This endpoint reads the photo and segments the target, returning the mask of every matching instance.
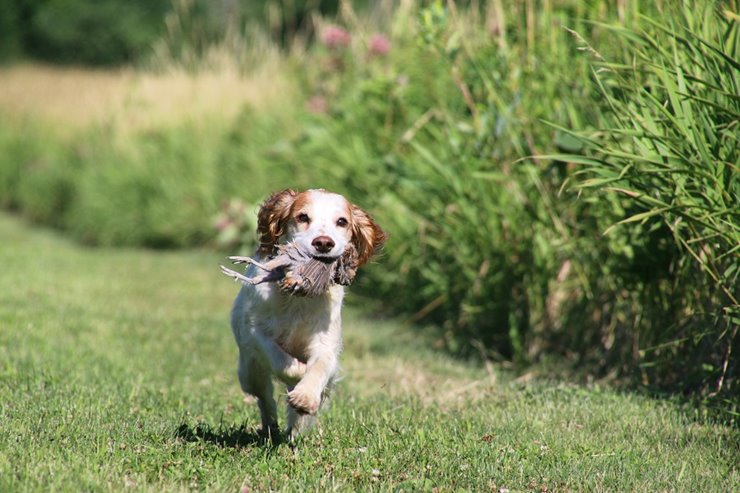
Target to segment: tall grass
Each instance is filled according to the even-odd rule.
[[[283,74],[289,69],[289,61],[272,55],[247,68],[235,57],[229,57],[223,47],[217,51],[219,63],[204,63],[197,73],[172,59],[153,58],[159,64],[157,72],[126,69],[110,72],[22,65],[0,69],[0,110],[4,114],[0,124],[0,205],[18,210],[27,217],[68,230],[78,239],[90,244],[177,247],[208,243],[213,236],[213,219],[222,203],[237,196],[256,203],[268,189],[281,187],[301,173],[292,173],[288,162],[285,170],[270,170],[263,165],[272,153],[279,153],[281,139],[292,136],[292,115],[303,99],[292,80]],[[242,51],[256,53],[266,44],[264,40]]]
[[[607,235],[624,228],[638,233],[634,243],[644,246],[645,260],[662,264],[657,276],[653,268],[638,274],[637,284],[644,321],[636,324],[630,338],[639,349],[638,361],[648,368],[672,369],[679,376],[683,365],[702,367],[715,392],[721,390],[733,362],[732,351],[740,321],[740,140],[740,26],[729,10],[723,11],[711,4],[697,6],[686,1],[679,7],[666,7],[661,18],[643,20],[636,31],[616,26],[610,28],[625,47],[624,61],[597,59],[597,81],[609,105],[602,133],[583,140],[592,159],[576,158],[584,164],[585,179],[579,183],[586,192],[593,189],[623,197],[623,219],[606,230]]]
[[[376,197],[379,213],[401,244],[389,247],[384,269],[374,270],[370,289],[418,322],[430,321],[443,327],[443,340],[453,350],[526,363],[552,352],[652,385],[667,385],[715,396],[723,387],[737,391],[732,343],[737,339],[738,253],[737,25],[734,18],[708,5],[702,10],[633,4],[610,11],[604,5],[562,2],[534,10],[531,2],[514,3],[507,11],[494,1],[485,17],[436,4],[419,11],[416,28],[397,36],[396,54],[390,64],[356,70],[351,61],[338,74],[340,90],[327,119],[319,119],[303,151],[328,170],[337,187],[355,196]],[[314,87],[325,93],[327,75],[321,72]],[[593,139],[575,138],[570,129],[585,130]],[[593,159],[585,147],[598,150],[603,159]],[[483,18],[497,29],[483,31]],[[535,161],[521,159],[532,154],[543,156]]]

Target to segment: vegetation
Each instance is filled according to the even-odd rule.
[[[336,21],[317,20],[318,42],[281,55],[265,37],[234,38],[208,50],[160,50],[152,63],[165,71],[181,63],[188,69],[247,71],[265,51],[272,81],[290,81],[270,105],[252,100],[226,117],[218,113],[140,127],[118,118],[62,135],[56,127],[6,118],[0,126],[0,203],[27,216],[63,229],[85,242],[104,245],[189,246],[217,238],[232,249],[249,247],[249,214],[268,191],[288,186],[333,188],[369,208],[393,235],[385,255],[357,287],[392,312],[403,314],[412,323],[437,326],[439,343],[461,355],[525,365],[555,356],[600,375],[699,394],[722,406],[729,420],[737,411],[737,349],[738,305],[740,186],[738,175],[738,19],[736,2],[685,4],[521,0],[517,2],[492,1],[477,8],[456,8],[454,3],[381,5],[370,15],[357,15],[346,5]]]
[[[43,1],[9,0],[0,7],[0,26],[5,27],[0,35],[0,59],[13,59],[25,55],[56,62],[108,65],[134,61],[139,54],[144,51],[161,35],[164,15],[169,7],[169,0],[136,0],[125,3],[113,0],[104,0],[92,3],[81,0],[47,0]]]
[[[179,252],[83,248],[47,231],[32,229],[12,217],[0,214],[0,260],[4,268],[0,283],[4,298],[0,310],[0,491],[122,490],[299,491],[322,489],[416,491],[420,490],[603,491],[736,491],[739,485],[740,436],[734,427],[719,425],[672,402],[606,390],[598,386],[581,387],[544,381],[518,382],[505,373],[468,365],[431,349],[419,333],[391,320],[368,319],[350,309],[345,325],[344,377],[317,430],[293,447],[258,442],[255,427],[259,421],[256,405],[243,402],[235,374],[236,349],[227,323],[230,300],[238,288],[217,270],[218,254],[203,251]]]
[[[653,330],[636,330],[623,340],[625,345],[641,347],[656,366],[680,375],[682,366],[699,367],[704,363],[706,375],[716,381],[719,392],[727,374],[732,346],[740,326],[740,201],[740,97],[740,62],[740,27],[737,21],[727,22],[713,12],[712,4],[685,7],[667,22],[646,21],[639,33],[615,28],[617,34],[624,37],[633,60],[631,65],[606,60],[598,54],[600,71],[597,80],[609,105],[602,135],[580,138],[590,159],[574,156],[560,156],[584,164],[586,177],[579,185],[585,189],[595,189],[606,195],[618,194],[626,199],[619,202],[623,218],[605,231],[630,226],[622,248],[634,270],[621,278],[623,290],[633,292],[624,298],[638,296],[642,326]]]

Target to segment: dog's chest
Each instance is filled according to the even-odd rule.
[[[252,323],[255,327],[259,327],[270,337],[287,352],[295,357],[302,358],[307,354],[310,346],[317,343],[341,324],[340,315],[343,293],[343,289],[340,285],[332,288],[324,295],[316,297],[296,297],[283,294],[276,290],[273,285],[269,291],[264,293],[260,301],[252,306]]]

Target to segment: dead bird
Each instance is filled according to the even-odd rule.
[[[240,273],[221,265],[221,269],[224,274],[243,284],[253,285],[270,282],[276,282],[282,291],[293,295],[313,297],[323,294],[334,284],[347,286],[351,284],[355,277],[358,264],[358,252],[350,243],[341,256],[330,260],[313,256],[294,243],[277,246],[278,253],[263,263],[250,257],[236,256],[229,257],[233,264],[252,264],[265,272],[252,277],[248,277]]]

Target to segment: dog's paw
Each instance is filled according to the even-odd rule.
[[[259,441],[265,443],[269,442],[274,444],[278,444],[281,440],[281,436],[279,428],[277,424],[261,428],[257,433]]]
[[[295,385],[302,379],[306,372],[307,367],[306,364],[301,362],[296,359],[285,371],[278,375],[278,378],[285,383],[289,385]]]
[[[315,415],[318,411],[320,403],[320,395],[314,395],[311,393],[307,392],[299,386],[290,392],[288,393],[287,400],[290,406],[294,408],[299,414],[306,414]]]

